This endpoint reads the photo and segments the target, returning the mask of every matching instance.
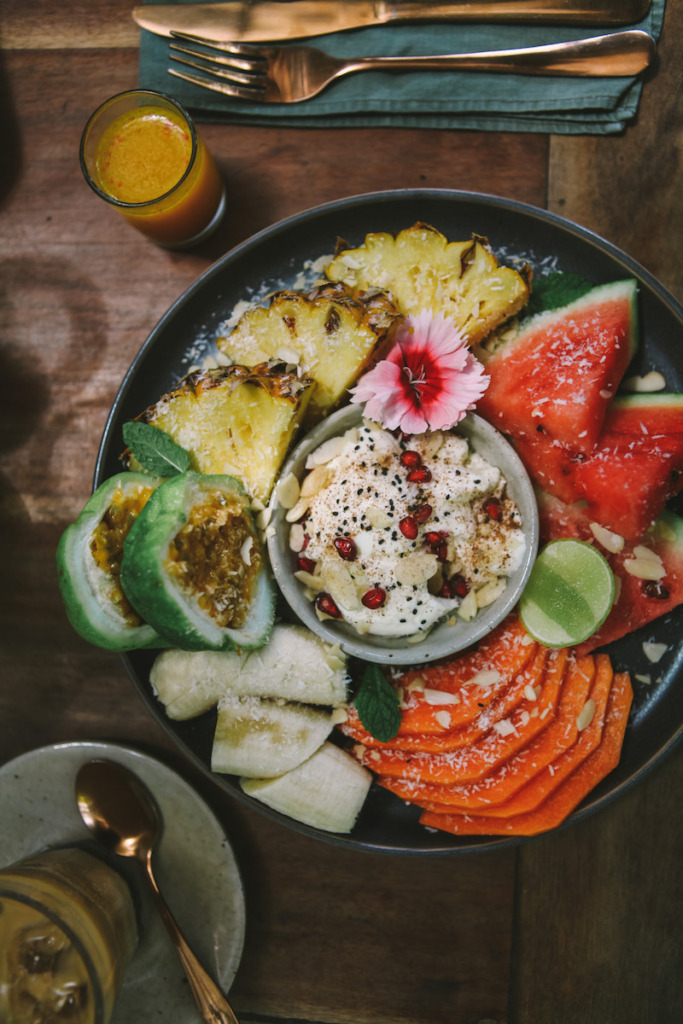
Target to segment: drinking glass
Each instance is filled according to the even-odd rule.
[[[187,248],[204,240],[216,229],[224,214],[226,202],[225,187],[214,160],[187,111],[169,95],[150,90],[130,90],[110,98],[95,110],[85,126],[80,145],[80,163],[86,181],[95,192],[138,230],[160,245],[170,248]]]
[[[109,1024],[126,967],[137,947],[139,916],[131,890],[122,874],[82,844],[48,850],[29,857],[0,871],[0,1021],[17,1024]]]

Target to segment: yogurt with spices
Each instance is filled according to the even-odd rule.
[[[306,587],[319,615],[343,619],[359,632],[395,638],[424,634],[439,620],[452,613],[470,620],[478,609],[495,601],[505,589],[507,577],[521,565],[526,544],[518,508],[508,495],[506,482],[499,469],[473,450],[456,430],[401,437],[365,420],[362,424],[310,454],[290,538],[297,562],[295,575]]]

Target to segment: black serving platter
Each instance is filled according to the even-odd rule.
[[[581,274],[597,285],[632,276],[638,280],[641,333],[640,348],[629,373],[661,372],[670,391],[683,391],[683,309],[661,285],[631,257],[588,230],[532,206],[500,198],[464,191],[415,189],[358,195],[311,209],[276,224],[244,242],[212,265],[170,308],[146,339],[123,381],[107,421],[97,461],[95,479],[97,485],[121,468],[122,426],[177,383],[188,370],[194,357],[210,350],[217,330],[239,303],[255,301],[274,289],[295,286],[303,269],[319,258],[333,253],[338,237],[359,246],[368,232],[397,232],[420,221],[434,226],[451,240],[464,240],[472,234],[485,235],[501,263],[529,262],[537,276],[555,269]],[[607,648],[616,670],[630,670],[636,695],[619,765],[586,799],[562,827],[590,815],[635,783],[680,741],[683,719],[683,606]],[[305,826],[270,810],[243,794],[235,777],[212,774],[214,781],[227,793],[297,831],[349,847],[398,854],[432,855],[473,853],[517,844],[521,839],[504,837],[459,837],[426,829],[418,824],[419,811],[374,785],[352,834],[336,836]],[[154,695],[148,679],[155,652],[133,652],[122,656],[128,673],[150,711],[189,758],[209,774],[215,715],[211,712],[189,722],[171,722]],[[644,639],[668,643],[668,649],[658,665],[649,664],[641,648]],[[637,681],[639,675],[653,678],[650,684]]]

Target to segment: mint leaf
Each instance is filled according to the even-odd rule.
[[[146,470],[160,477],[170,477],[186,471],[190,465],[190,458],[187,452],[175,443],[168,434],[153,425],[138,421],[129,421],[123,425],[122,431],[125,444],[129,447],[134,457]]]
[[[534,280],[530,298],[523,311],[525,317],[564,307],[590,291],[593,286],[580,275],[575,273],[556,271]]]
[[[355,706],[362,724],[367,731],[381,742],[388,742],[397,734],[401,721],[401,715],[398,697],[377,665],[369,664],[365,670],[355,701]]]

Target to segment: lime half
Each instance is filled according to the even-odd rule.
[[[542,644],[555,648],[570,646],[584,641],[596,631],[608,615],[614,599],[615,583],[612,571],[605,557],[589,543],[568,538],[551,541],[538,555],[520,601],[519,609],[522,622],[529,633]]]

